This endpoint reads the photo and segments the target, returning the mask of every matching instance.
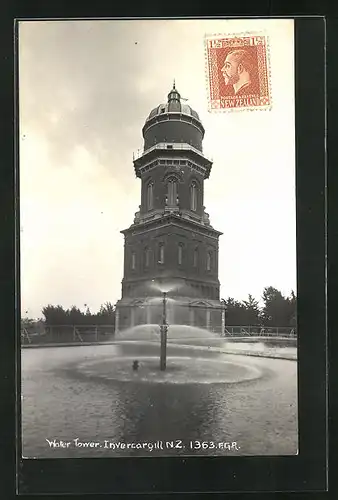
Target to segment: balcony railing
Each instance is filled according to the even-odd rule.
[[[155,150],[165,150],[184,151],[182,150],[188,151],[192,151],[206,159],[212,163],[212,158],[205,155],[204,153],[193,146],[187,143],[178,143],[162,142],[154,145],[146,150],[138,150],[137,153],[133,153],[133,159],[134,161],[147,154]]]

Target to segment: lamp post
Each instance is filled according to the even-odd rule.
[[[166,361],[167,341],[167,333],[168,329],[167,320],[167,312],[166,308],[167,302],[167,293],[163,291],[163,306],[162,323],[160,326],[161,343],[160,352],[160,370],[162,371],[166,370]]]

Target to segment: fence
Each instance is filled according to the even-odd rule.
[[[25,328],[21,328],[21,341],[22,345],[69,343],[73,343],[77,344],[88,343],[108,342],[115,339],[115,329],[114,325],[46,325],[44,332],[36,333],[33,329]],[[226,326],[222,333],[221,327],[210,329],[215,333],[217,333],[225,338],[241,339],[246,338],[253,338],[297,339],[297,332],[295,328],[291,327],[271,327],[249,326]],[[175,332],[178,339],[179,337],[179,332]]]
[[[21,341],[22,345],[49,344],[66,343],[77,343],[75,344],[89,343],[106,342],[114,338],[115,329],[114,325],[46,325],[43,332],[35,332],[33,328],[21,328]]]
[[[262,337],[285,338],[297,338],[297,333],[296,328],[292,327],[272,327],[250,326],[225,326],[224,336],[228,337]]]

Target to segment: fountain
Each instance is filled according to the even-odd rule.
[[[178,289],[178,285],[174,283],[159,284],[161,283],[150,282],[151,291],[155,289],[161,295],[153,296],[149,295],[138,307],[150,312],[145,315],[140,315],[149,319],[156,316],[158,321],[141,324],[119,331],[115,338],[114,346],[119,350],[99,360],[87,360],[78,366],[79,371],[84,375],[112,381],[127,382],[167,383],[174,384],[236,383],[256,379],[262,375],[262,371],[251,364],[247,366],[243,361],[237,361],[222,350],[225,345],[225,339],[220,335],[207,329],[194,326],[174,323],[174,318],[178,319],[175,310],[177,303],[181,304],[181,300],[167,295],[172,291]]]

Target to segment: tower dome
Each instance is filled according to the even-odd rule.
[[[168,99],[166,103],[162,103],[153,108],[146,120],[143,130],[144,144],[144,151],[159,143],[182,143],[189,144],[202,152],[202,142],[204,135],[204,128],[200,120],[198,113],[188,105],[182,103],[180,94],[176,88],[175,81],[173,87],[168,94]]]
[[[157,115],[164,113],[173,112],[177,112],[185,114],[193,117],[200,122],[199,114],[194,110],[190,106],[186,104],[182,104],[181,99],[181,94],[176,90],[175,80],[171,91],[169,92],[168,96],[168,100],[166,103],[162,103],[152,109],[147,119],[147,121],[151,119]]]

